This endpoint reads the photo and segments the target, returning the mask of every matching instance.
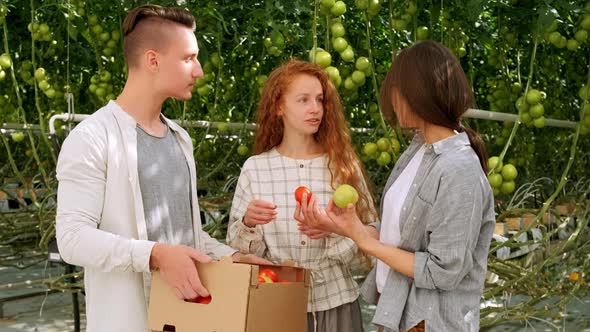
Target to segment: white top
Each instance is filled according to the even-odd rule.
[[[380,238],[381,242],[395,246],[399,246],[400,240],[400,213],[408,192],[413,182],[424,155],[425,149],[424,144],[416,153],[407,166],[386,193],[383,203],[383,209],[381,225]],[[378,292],[381,293],[385,284],[390,268],[387,264],[383,263],[381,260],[377,260],[376,282]]]
[[[136,121],[111,100],[108,105],[100,109],[77,126],[64,141],[57,164],[58,193],[57,200],[56,235],[61,257],[68,263],[84,267],[87,332],[147,332],[147,302],[151,280],[149,261],[154,242],[148,240],[141,193],[138,178]],[[232,255],[236,251],[218,242],[202,230],[195,184],[191,196],[193,209],[193,230],[196,247],[205,253],[219,257]],[[187,133],[174,122],[165,119],[181,146],[189,167],[191,183],[196,184],[196,173],[191,140]]]

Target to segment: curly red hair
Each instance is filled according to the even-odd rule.
[[[299,75],[309,75],[317,78],[321,84],[324,93],[323,104],[324,114],[319,128],[313,137],[327,150],[328,160],[328,165],[331,175],[331,183],[333,190],[340,184],[346,183],[358,188],[359,198],[357,209],[362,220],[366,223],[373,220],[377,215],[374,209],[373,198],[368,187],[368,179],[364,168],[352,146],[350,131],[344,116],[343,107],[339,95],[336,90],[328,75],[321,66],[308,62],[292,59],[272,71],[265,84],[262,93],[257,112],[257,127],[255,136],[254,153],[259,154],[270,150],[280,144],[283,138],[284,128],[283,121],[276,111],[283,101],[282,99],[294,78]]]

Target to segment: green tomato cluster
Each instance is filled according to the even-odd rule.
[[[509,195],[515,191],[516,186],[514,181],[518,175],[518,171],[514,165],[508,163],[504,165],[498,156],[493,156],[488,159],[487,163],[488,169],[492,171],[488,176],[488,180],[495,196],[501,193]]]
[[[346,79],[345,78],[344,85],[345,89],[351,91],[355,91],[366,83],[366,78],[373,74],[373,68],[368,58],[363,56],[361,56],[356,60],[354,69]]]
[[[515,105],[519,113],[519,117],[522,122],[529,127],[543,128],[545,126],[544,107],[542,103],[546,98],[545,92],[540,91],[536,89],[530,89],[526,94],[518,98]]]
[[[35,84],[35,80],[33,76],[33,65],[31,61],[30,60],[26,60],[22,62],[21,63],[18,72],[21,79],[26,83],[31,86]]]
[[[320,3],[320,14],[324,15],[341,16],[347,11],[347,7],[344,1],[338,0],[339,1],[333,0],[321,0]]]
[[[219,53],[216,52],[211,54],[209,59],[205,63],[203,67],[203,71],[204,75],[196,80],[193,88],[193,92],[196,92],[200,96],[204,97],[209,95],[214,89],[214,86],[216,75],[217,70],[221,64],[222,61]]]
[[[443,21],[448,22],[446,26],[449,33],[449,47],[458,58],[462,58],[467,55],[467,50],[466,46],[469,41],[469,38],[465,32],[461,29],[461,25],[458,21],[452,22],[448,21],[448,18],[443,18]]]
[[[579,46],[588,40],[588,36],[590,32],[590,1],[586,3],[584,8],[586,12],[578,18],[577,22],[573,28],[572,34],[567,37],[567,31],[563,31],[567,23],[554,20],[550,26],[545,29],[544,35],[544,39],[555,47],[561,49],[566,48],[570,51],[576,51],[581,47]],[[559,32],[561,27],[562,32]]]
[[[268,53],[272,56],[277,56],[277,57],[281,55],[285,47],[285,39],[282,33],[278,30],[272,30],[269,36],[263,40],[263,44],[267,50]]]
[[[517,96],[521,94],[522,87],[519,82],[515,82],[508,86],[504,80],[494,80],[493,79],[486,81],[489,88],[489,93],[486,97],[486,99],[489,103],[489,110],[495,112],[512,112],[512,105],[517,100]]]
[[[49,30],[51,29],[47,23],[31,22],[32,23],[29,23],[27,27],[32,36],[32,39],[36,41],[45,42],[49,42],[53,40],[53,32]]]
[[[88,17],[89,29],[95,38],[97,46],[101,47],[101,52],[103,56],[110,57],[115,54],[115,51],[118,47],[121,37],[120,32],[116,30],[109,32],[100,24],[97,16],[93,14]]]
[[[112,76],[110,72],[106,70],[102,69],[96,74],[91,77],[91,83],[88,89],[93,94],[103,103],[107,102],[109,100],[114,100],[115,98],[114,89],[112,83]]]
[[[508,46],[512,47],[516,47],[517,45],[517,41],[518,41],[516,33],[509,28],[509,23],[505,23],[500,29],[500,34],[501,38],[505,41]]]
[[[34,73],[34,77],[39,87],[45,95],[47,97],[50,99],[59,99],[63,97],[63,93],[56,84],[52,84],[49,76],[46,71],[43,67],[38,67]]]
[[[412,21],[417,12],[417,6],[415,1],[407,1],[405,7],[398,9],[394,10],[391,20],[391,25],[393,29],[400,32],[406,30]]]
[[[337,18],[332,20],[330,27],[331,39],[331,43],[335,51],[339,53],[340,57],[344,62],[353,63],[355,60],[355,53],[353,48],[346,37],[346,30],[344,27],[340,18]]]
[[[263,74],[257,76],[256,83],[258,87],[259,94],[262,94],[262,91],[267,80],[268,80],[268,76]]]
[[[84,0],[69,0],[70,4],[75,12],[76,13],[80,16],[84,16],[86,12],[85,9]]]
[[[357,9],[362,10],[366,10],[367,15],[370,19],[378,15],[382,7],[381,0],[355,0],[355,5]]]
[[[4,53],[0,55],[0,81],[3,81],[6,77],[6,70],[10,69],[12,66],[12,61],[10,56],[8,53]]]
[[[392,155],[399,155],[401,148],[399,141],[395,138],[382,137],[375,142],[368,142],[364,144],[361,158],[365,161],[371,160],[375,160],[379,166],[388,166],[393,160]]]

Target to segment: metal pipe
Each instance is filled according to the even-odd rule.
[[[51,117],[49,121],[49,134],[54,136],[55,132],[55,121],[59,119],[60,120],[67,121],[80,122],[90,116],[89,114],[73,114],[64,113],[60,114],[56,114]]]
[[[222,125],[229,129],[240,129],[245,128],[251,131],[255,130],[256,125],[251,123],[232,123],[220,122],[179,120],[172,120],[185,127],[192,128],[218,128]],[[514,114],[488,111],[476,109],[469,109],[464,115],[465,117],[478,119],[498,121],[507,121],[516,122],[518,119],[518,115]],[[91,115],[85,114],[70,114],[64,113],[53,115],[49,121],[49,133],[54,135],[55,131],[54,121],[58,119],[66,121],[80,122]],[[576,122],[553,119],[545,119],[546,126],[562,128],[575,129],[577,124]],[[355,132],[370,132],[374,129],[368,128],[350,128]],[[3,128],[17,129],[17,125],[4,123]]]
[[[469,109],[464,115],[465,117],[472,118],[488,120],[501,121],[505,121],[516,122],[518,119],[518,115],[514,114],[487,111],[483,110],[475,109]],[[554,127],[575,129],[577,122],[568,121],[553,119],[547,119],[546,117],[545,124],[547,126]]]

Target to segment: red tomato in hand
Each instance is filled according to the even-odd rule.
[[[198,296],[196,298],[190,299],[185,299],[186,302],[196,303],[203,304],[209,304],[211,301],[211,296],[204,297]]]
[[[264,269],[259,272],[259,277],[263,277],[262,278],[266,277],[272,281],[273,282],[278,282],[279,279],[277,273],[270,269]]]
[[[208,297],[198,297],[197,301],[199,302],[197,303],[204,304],[208,304],[210,303],[212,299],[211,296],[206,296]]]
[[[303,195],[303,194],[307,194],[307,201],[309,202],[311,198],[312,194],[312,193],[308,188],[304,186],[299,186],[295,191],[295,197],[296,201],[300,204],[302,203]]]

